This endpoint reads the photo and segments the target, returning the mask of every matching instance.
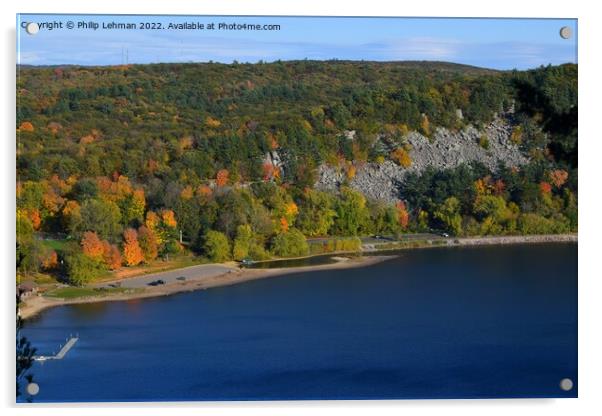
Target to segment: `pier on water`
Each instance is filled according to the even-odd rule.
[[[46,355],[33,356],[33,360],[38,361],[55,360],[59,360],[64,358],[69,351],[76,343],[79,339],[79,336],[76,334],[75,336],[71,335],[67,339],[65,344],[60,346],[61,348],[57,354],[53,355],[45,356]]]

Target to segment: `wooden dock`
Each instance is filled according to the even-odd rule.
[[[41,355],[39,356],[33,356],[33,360],[38,361],[54,360],[58,360],[63,359],[68,352],[76,343],[79,339],[78,335],[74,336],[71,336],[67,339],[65,344],[60,346],[61,348],[57,354],[48,356]]]

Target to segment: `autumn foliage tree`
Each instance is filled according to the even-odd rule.
[[[174,212],[171,210],[162,210],[161,213],[161,219],[164,225],[170,228],[175,228],[177,225],[177,223]]]
[[[144,254],[139,244],[138,239],[138,235],[135,229],[129,228],[125,230],[124,235],[123,256],[127,266],[134,266],[140,264],[144,259]]]
[[[32,123],[28,121],[23,121],[19,127],[19,131],[24,132],[32,132],[34,131],[34,127]]]
[[[33,225],[34,230],[38,230],[40,228],[42,220],[41,217],[39,210],[35,209],[29,209],[31,210],[27,210],[27,213],[32,225]]]
[[[83,237],[81,241],[82,250],[83,254],[92,259],[99,262],[103,260],[104,249],[103,244],[101,240],[95,232],[87,231],[89,232],[84,232]]]
[[[161,219],[157,214],[156,212],[152,211],[148,211],[146,214],[145,225],[152,230],[156,230],[155,229],[159,224],[161,220]]]
[[[121,253],[116,245],[112,245],[106,240],[101,240],[95,232],[85,232],[81,242],[82,250],[82,254],[100,266],[105,267],[110,270],[115,270],[121,267],[122,261]]]
[[[351,163],[349,163],[346,167],[345,174],[346,172],[346,177],[348,180],[352,180],[356,175],[357,171],[357,168]]]
[[[144,261],[148,262],[155,260],[158,254],[158,243],[157,238],[155,234],[152,230],[145,226],[141,226],[138,230],[138,241],[139,245],[142,250],[144,257]]]
[[[289,224],[288,220],[284,217],[281,217],[280,220],[280,230],[283,232],[287,232],[289,228]]]
[[[396,163],[405,168],[409,168],[411,166],[412,162],[411,158],[408,152],[408,151],[401,147],[400,147],[391,152],[390,156],[392,160],[394,160]]]
[[[185,186],[180,193],[180,198],[182,198],[184,200],[189,200],[194,196],[194,192],[191,186]]]
[[[294,219],[298,214],[299,210],[298,207],[295,202],[291,201],[289,201],[285,206],[285,213],[286,217],[289,221],[290,222],[294,221]]]
[[[105,264],[109,270],[116,270],[120,268],[122,264],[122,257],[118,247],[109,243],[109,242],[105,240],[102,242],[103,246],[103,260]]]
[[[407,228],[409,221],[409,214],[406,207],[405,203],[402,201],[398,201],[396,204],[398,219],[400,225],[403,229]]]
[[[64,228],[68,228],[70,224],[76,222],[74,219],[77,218],[81,218],[81,213],[80,208],[81,208],[78,202],[74,200],[68,200],[63,207],[61,212],[63,224]]]
[[[543,182],[540,182],[539,186],[541,194],[545,196],[550,194],[552,190],[552,187],[550,183],[545,181],[541,181]]]
[[[217,172],[216,177],[216,185],[219,187],[225,186],[228,183],[229,179],[229,171],[225,169],[222,169]]]
[[[205,185],[202,185],[198,187],[196,191],[197,195],[204,198],[207,198],[212,195],[213,191],[212,190],[209,186]]]
[[[218,128],[221,124],[221,122],[217,119],[216,119],[209,116],[205,118],[205,125],[210,128]]]
[[[58,265],[58,256],[56,252],[57,251],[52,250],[43,258],[41,264],[43,269],[46,270],[50,270],[55,269]]]
[[[564,170],[560,169],[558,169],[550,172],[549,176],[552,183],[556,188],[559,188],[563,186],[566,182],[568,178],[568,172]]]
[[[174,211],[165,209],[157,213],[153,211],[148,211],[146,215],[145,226],[153,236],[157,246],[161,250],[163,248],[177,237],[177,222]]]

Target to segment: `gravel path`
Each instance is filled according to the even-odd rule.
[[[181,281],[200,281],[212,277],[236,271],[236,268],[220,264],[203,264],[170,271],[160,272],[108,282],[104,282],[94,287],[108,287],[112,284],[119,282],[121,288],[142,288],[149,287],[149,283],[159,280],[163,280],[166,284],[175,283]],[[178,277],[184,277],[184,279],[178,279]]]

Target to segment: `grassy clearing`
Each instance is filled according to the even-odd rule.
[[[52,275],[44,273],[36,273],[32,276],[34,277],[34,282],[38,285],[46,285],[59,283],[56,277]]]
[[[44,286],[51,285],[59,283],[56,276],[47,273],[41,272],[34,272],[25,274],[21,273],[17,273],[16,280],[17,284],[28,282],[32,282],[39,286]]]
[[[58,252],[63,252],[69,243],[70,242],[69,240],[61,239],[62,240],[54,239],[45,239],[39,241],[45,246]]]
[[[118,288],[98,288],[76,287],[63,287],[46,292],[45,296],[53,298],[71,299],[83,297],[105,296],[110,294],[123,293],[131,293],[139,291],[138,289]]]

